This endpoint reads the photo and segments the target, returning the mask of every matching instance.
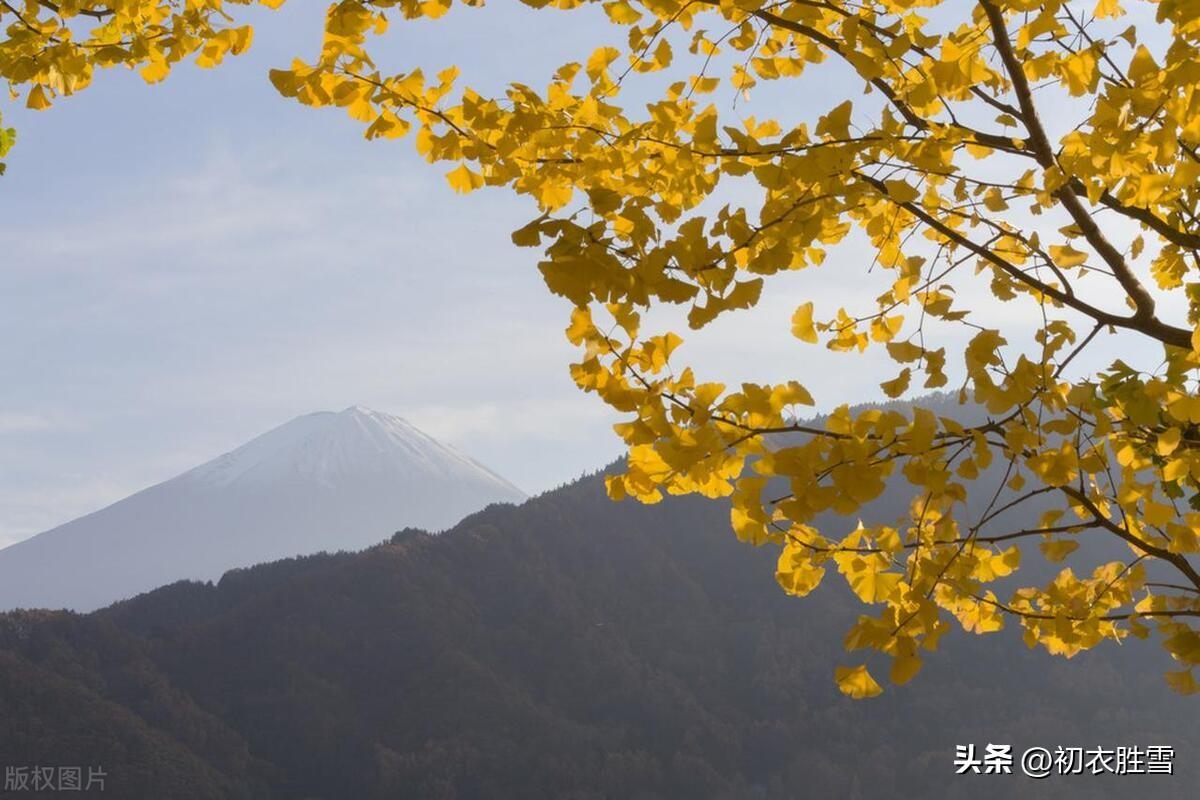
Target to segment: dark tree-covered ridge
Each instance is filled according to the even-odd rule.
[[[1068,663],[1012,644],[1017,632],[948,639],[941,657],[907,687],[867,703],[852,703],[828,679],[858,602],[845,586],[831,581],[803,604],[773,585],[774,554],[739,543],[728,533],[727,510],[697,498],[671,499],[652,507],[606,500],[601,476],[591,476],[518,506],[494,505],[438,537],[410,529],[367,551],[286,560],[226,574],[218,585],[175,584],[85,617],[59,612],[20,612],[0,617],[0,764],[103,763],[109,773],[106,797],[237,798],[892,798],[1127,797],[1186,798],[1197,777],[1190,757],[1200,739],[1192,712],[1157,681],[1133,680],[1169,667],[1154,651],[1102,647]],[[952,763],[955,743],[1034,745],[1173,745],[1178,775],[1033,782],[1018,776],[954,777]]]

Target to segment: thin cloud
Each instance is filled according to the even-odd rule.
[[[45,416],[36,414],[10,413],[0,412],[0,435],[32,433],[60,429],[64,426]]]

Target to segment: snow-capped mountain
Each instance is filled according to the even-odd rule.
[[[357,549],[380,542],[396,530],[409,526],[438,531],[493,502],[519,502],[526,497],[519,489],[469,457],[421,432],[404,419],[354,406],[339,413],[321,412],[298,417],[211,461],[96,512],[0,550],[0,611],[17,607],[63,607],[87,611],[179,579],[214,580],[230,568],[324,550]]]

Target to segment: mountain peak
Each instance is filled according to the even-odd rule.
[[[316,412],[293,419],[208,462],[98,511],[0,551],[0,608],[50,606],[90,609],[180,578],[215,580],[227,569],[324,550],[351,550],[378,543],[405,526],[439,531],[494,502],[522,502],[527,496],[501,476],[454,448],[435,439],[402,418],[356,405],[339,412]]]
[[[397,419],[403,419],[394,415],[388,414],[374,410],[364,406],[355,404],[343,409],[340,413],[347,416],[358,416],[375,417],[379,416]]]
[[[355,405],[340,412],[318,412],[300,416],[207,463],[179,476],[174,480],[222,485],[274,484],[307,481],[333,486],[368,480],[386,480],[406,483],[419,479],[452,480],[465,479],[491,485],[514,496],[525,497],[520,490],[488,468],[418,429],[404,418]]]

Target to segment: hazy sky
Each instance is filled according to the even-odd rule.
[[[536,251],[514,248],[508,234],[533,215],[529,205],[498,190],[457,197],[437,169],[415,156],[410,141],[365,143],[359,127],[339,112],[307,110],[276,95],[265,71],[312,52],[319,41],[321,4],[294,4],[275,14],[258,13],[253,50],[209,72],[183,65],[163,84],[149,88],[130,72],[104,72],[90,89],[39,115],[6,105],[3,117],[20,135],[0,187],[0,545],[44,530],[209,459],[298,414],[359,404],[398,414],[472,454],[530,492],[542,490],[606,463],[620,451],[604,406],[576,390],[566,370],[575,350],[562,337],[568,306],[547,293],[535,268]],[[397,23],[377,48],[396,71],[421,64],[431,72],[457,62],[471,85],[495,91],[509,78],[542,85],[556,66],[589,53],[611,31],[582,17],[505,5],[481,10],[460,8],[438,23]],[[785,330],[788,308],[780,305],[779,324]]]
[[[323,4],[292,4],[276,13],[255,12],[256,40],[251,52],[209,72],[183,65],[163,84],[149,88],[133,73],[107,71],[86,91],[39,115],[6,105],[3,116],[20,134],[0,194],[0,545],[31,535],[185,470],[299,414],[359,404],[397,414],[476,457],[528,491],[538,492],[602,465],[621,451],[609,427],[615,419],[596,398],[577,392],[566,369],[575,352],[562,336],[569,306],[547,292],[535,267],[537,252],[513,247],[508,234],[535,214],[530,204],[498,190],[455,196],[443,180],[444,167],[430,167],[414,154],[411,141],[365,143],[359,126],[337,111],[307,109],[277,96],[265,73],[317,48]],[[510,2],[480,10],[457,7],[440,22],[396,23],[375,48],[386,71],[461,65],[465,83],[493,93],[510,79],[541,86],[560,63],[582,59],[614,32],[593,11],[535,12]],[[684,353],[713,379],[786,378],[807,374],[821,407],[878,396],[877,381],[893,376],[789,339],[788,318],[798,299],[816,295],[830,303],[861,301],[864,251],[850,246],[836,256],[855,268],[853,280],[829,280],[827,274],[787,276],[757,311],[690,340]],[[786,85],[786,108],[813,119],[859,87],[825,73]]]

